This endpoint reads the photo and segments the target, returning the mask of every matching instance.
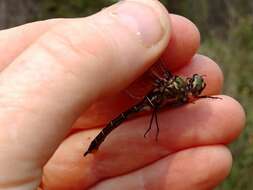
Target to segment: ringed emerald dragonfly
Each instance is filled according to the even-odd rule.
[[[178,106],[186,104],[190,102],[194,102],[195,100],[203,98],[220,99],[219,97],[201,95],[202,91],[206,88],[206,83],[203,75],[193,74],[192,77],[185,78],[180,76],[174,75],[163,66],[161,66],[163,71],[163,75],[162,77],[155,75],[155,79],[153,83],[153,89],[149,91],[146,95],[141,101],[119,115],[108,123],[94,139],[93,139],[88,148],[83,155],[85,156],[96,151],[108,135],[123,122],[137,113],[148,109],[152,111],[150,122],[148,128],[144,134],[144,138],[152,128],[153,121],[156,125],[156,140],[158,139],[159,129],[157,114],[157,111],[161,108],[165,106]]]

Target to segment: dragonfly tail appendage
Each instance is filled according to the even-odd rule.
[[[90,153],[94,153],[98,150],[99,146],[104,140],[104,138],[102,134],[102,130],[97,136],[90,144],[89,148],[88,149],[83,155],[84,156],[85,156]]]
[[[94,153],[99,149],[90,149],[92,150],[87,150],[83,155],[84,157],[88,155],[90,153]]]

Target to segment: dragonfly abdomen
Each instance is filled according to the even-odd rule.
[[[84,156],[85,156],[90,153],[94,152],[98,149],[100,145],[105,139],[110,132],[117,127],[131,115],[140,111],[145,105],[142,101],[141,103],[136,104],[136,105],[129,109],[124,112],[123,112],[109,123],[107,124],[105,128],[102,129],[102,130],[95,138],[91,143],[88,149],[84,154]]]

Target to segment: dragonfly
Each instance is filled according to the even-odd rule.
[[[151,119],[148,128],[144,134],[144,138],[148,134],[152,127],[153,122],[155,121],[156,127],[156,140],[158,140],[159,128],[157,115],[157,111],[162,108],[166,106],[180,106],[188,103],[193,102],[198,99],[207,98],[216,99],[220,99],[219,97],[203,95],[201,95],[202,91],[206,88],[206,83],[204,79],[204,75],[194,74],[190,77],[186,78],[180,76],[174,75],[167,69],[163,69],[163,77],[155,75],[156,79],[154,80],[153,89],[149,91],[143,99],[139,102],[127,110],[123,112],[115,118],[108,123],[94,139],[90,144],[87,150],[85,151],[84,156],[86,156],[91,153],[96,152],[102,143],[111,132],[125,121],[137,113],[148,109],[152,111]]]

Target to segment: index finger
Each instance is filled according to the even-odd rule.
[[[13,28],[5,30],[0,31],[0,52],[6,52],[3,54],[1,54],[0,61],[0,71],[4,69],[9,64],[19,55],[24,51],[33,43],[39,38],[47,32],[53,27],[61,22],[66,22],[62,19],[49,19],[51,20],[40,21],[32,23],[27,24]],[[194,55],[199,47],[200,37],[199,33],[196,27],[192,22],[185,18],[181,16],[170,14],[172,28],[171,35],[171,39],[167,48],[164,54],[164,58],[169,61],[169,68],[173,69],[181,67],[189,61]],[[182,34],[183,31],[187,31]]]

